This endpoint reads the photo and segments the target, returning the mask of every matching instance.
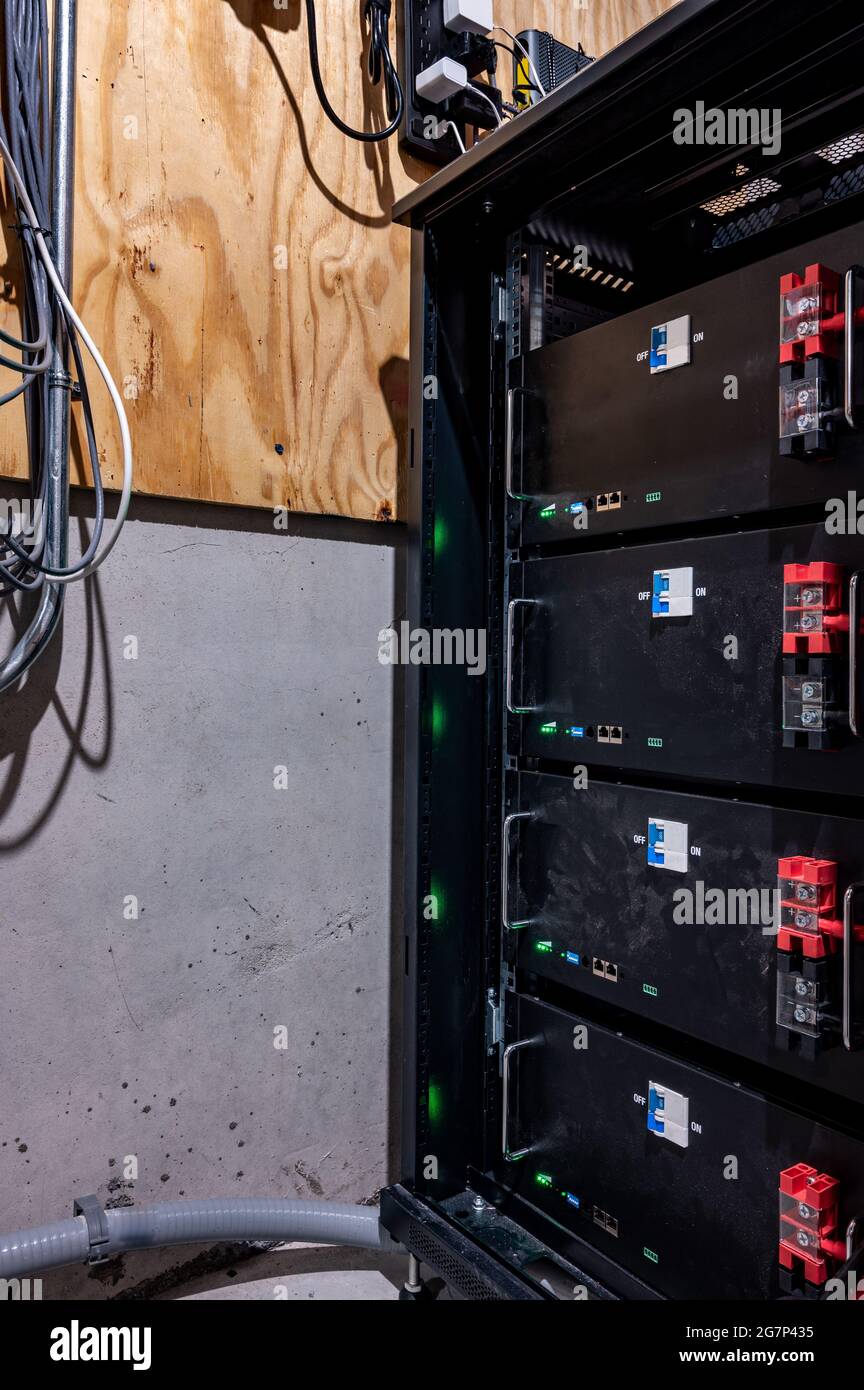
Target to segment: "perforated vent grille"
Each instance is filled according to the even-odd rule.
[[[407,1242],[409,1248],[421,1261],[430,1265],[442,1276],[447,1284],[457,1291],[466,1299],[473,1301],[506,1301],[501,1293],[470,1269],[441,1242],[416,1223],[411,1222]]]
[[[716,217],[723,217],[772,193],[780,190],[780,184],[769,178],[761,178],[750,181],[735,190],[719,196],[701,205],[702,209]]]
[[[825,194],[825,202],[831,202],[836,201],[860,192],[864,189],[864,165],[860,164],[852,168],[846,170],[841,174],[836,174],[832,177]]]
[[[828,146],[817,150],[816,153],[822,158],[835,165],[839,164],[856,155],[864,152],[864,132],[855,132]]]
[[[712,242],[712,248],[719,249],[728,246],[768,229],[777,217],[781,207],[780,203],[773,203],[746,216],[720,225],[715,232]]]

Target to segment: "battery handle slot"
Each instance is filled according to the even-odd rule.
[[[528,495],[513,490],[514,445],[516,401],[517,396],[523,398],[528,394],[524,388],[520,386],[509,387],[506,394],[505,417],[505,456],[504,479],[506,495],[512,500],[517,501],[528,500]]]
[[[511,1043],[504,1050],[502,1060],[502,1153],[506,1162],[516,1161],[527,1155],[532,1150],[530,1145],[515,1151],[510,1149],[509,1138],[509,1106],[511,1082],[510,1077],[510,1060],[515,1052],[530,1047],[542,1046],[544,1041],[542,1034]]]
[[[860,599],[860,586],[861,572],[855,572],[851,577],[849,583],[849,600],[848,604],[849,624],[848,695],[848,719],[851,732],[856,737],[860,737],[859,680],[858,672],[859,662],[859,647],[861,638]]]
[[[855,952],[857,935],[854,920],[854,907],[856,895],[864,889],[864,882],[858,881],[850,884],[844,893],[843,906],[843,968],[842,991],[842,1037],[845,1050],[849,1052],[860,1050],[861,1040],[854,1018],[855,994]]]
[[[844,283],[844,395],[843,408],[846,421],[850,428],[857,431],[864,427],[864,406],[856,393],[856,359],[864,353],[856,337],[856,319],[864,314],[864,266],[854,265],[846,271]],[[863,291],[856,295],[856,285]]]
[[[522,598],[514,598],[509,601],[507,612],[506,648],[505,657],[505,701],[508,714],[523,714],[532,712],[537,706],[515,706],[513,702],[513,655],[515,636],[515,617],[519,605],[536,606],[538,600]]]

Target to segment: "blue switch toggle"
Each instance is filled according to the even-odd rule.
[[[667,354],[667,325],[663,324],[652,328],[651,333],[650,358],[650,367],[654,369],[665,367]]]
[[[648,1131],[681,1148],[689,1148],[689,1101],[687,1097],[674,1091],[662,1084],[649,1081],[647,1119],[647,1127]]]
[[[664,848],[665,832],[664,827],[658,824],[653,820],[649,820],[647,859],[649,865],[660,867],[665,866],[665,852]]]
[[[669,605],[668,598],[662,597],[668,593],[670,585],[668,575],[656,570],[654,574],[652,601],[652,615],[659,616],[667,615],[669,611]]]
[[[649,1090],[647,1121],[647,1128],[652,1132],[662,1135],[665,1131],[665,1119],[663,1113],[665,1106],[665,1094],[659,1094],[653,1086]]]

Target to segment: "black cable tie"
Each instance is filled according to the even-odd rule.
[[[51,236],[51,228],[35,227],[29,223],[18,223],[14,222],[9,224],[9,228],[15,232],[20,237],[26,232],[30,232],[39,231],[45,237]]]
[[[96,1195],[89,1195],[74,1201],[73,1216],[84,1216],[87,1226],[89,1242],[88,1264],[97,1264],[105,1262],[109,1257],[107,1250],[110,1239],[106,1214]]]
[[[68,372],[51,369],[48,374],[48,383],[49,387],[58,389],[69,390],[74,394],[75,388],[75,384],[72,377]]]

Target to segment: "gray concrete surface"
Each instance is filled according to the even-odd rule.
[[[180,1290],[162,1295],[159,1301],[396,1301],[408,1275],[408,1256],[300,1245],[277,1248],[239,1267],[204,1276],[184,1284]]]
[[[386,1179],[394,1139],[388,1118],[399,1038],[387,1028],[401,964],[391,951],[394,747],[392,671],[377,662],[377,632],[393,620],[400,542],[395,528],[297,520],[288,533],[274,531],[266,514],[143,501],[96,584],[69,590],[62,638],[17,694],[0,696],[0,1230],[66,1216],[76,1194],[96,1192],[106,1204],[245,1193],[371,1200]],[[96,1271],[65,1271],[46,1276],[45,1297],[104,1297],[147,1286],[156,1290],[226,1265],[245,1252],[186,1250],[124,1257]],[[274,769],[285,766],[286,790],[274,789]],[[273,1047],[280,1027],[287,1046]]]

